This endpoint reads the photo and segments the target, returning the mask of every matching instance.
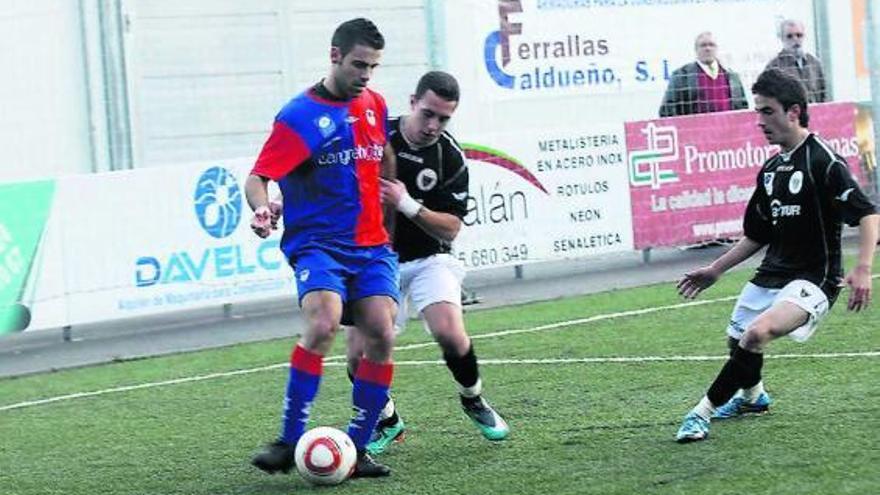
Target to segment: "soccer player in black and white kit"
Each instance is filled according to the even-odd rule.
[[[808,339],[836,299],[843,284],[849,287],[848,310],[860,311],[869,305],[872,285],[871,272],[880,216],[854,180],[844,160],[819,138],[808,130],[807,95],[799,80],[773,68],[762,73],[752,87],[759,125],[769,143],[781,146],[781,152],[767,160],[757,176],[757,186],[747,206],[744,221],[744,237],[730,250],[709,265],[686,274],[678,284],[679,293],[686,298],[693,298],[717,281],[724,272],[748,258],[766,244],[767,252],[754,277],[743,289],[734,308],[727,331],[732,351],[704,398],[687,414],[676,436],[679,443],[703,440],[708,437],[710,420],[767,411],[770,401],[762,382],[763,351],[772,340],[787,335],[800,342]],[[841,252],[842,223],[859,227],[860,242],[856,266],[843,278]]]
[[[463,410],[488,440],[503,440],[510,432],[507,423],[482,396],[482,384],[472,343],[465,330],[461,306],[461,285],[464,275],[463,267],[450,253],[450,245],[458,233],[467,210],[466,205],[469,178],[465,157],[457,142],[444,130],[458,105],[461,93],[454,77],[442,71],[431,71],[422,76],[411,99],[411,114],[390,121],[389,139],[398,161],[397,181],[381,180],[383,202],[397,208],[393,245],[400,258],[401,307],[396,327],[401,331],[406,325],[406,303],[411,302],[424,320],[427,329],[442,349],[444,359],[458,386]],[[380,454],[396,438],[403,434],[404,424],[390,396],[367,451]],[[355,370],[364,345],[356,332],[349,332],[349,370]]]

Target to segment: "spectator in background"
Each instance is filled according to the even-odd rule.
[[[737,74],[721,66],[716,57],[717,47],[711,32],[702,32],[697,36],[695,43],[696,61],[683,66],[673,72],[659,111],[660,117],[666,117],[744,109],[749,107],[741,81]]]
[[[768,63],[765,69],[778,68],[790,74],[799,80],[806,89],[809,103],[819,103],[827,101],[826,84],[821,62],[818,58],[804,51],[803,46],[805,38],[804,24],[797,20],[787,19],[780,24],[778,34],[783,46],[782,51]]]

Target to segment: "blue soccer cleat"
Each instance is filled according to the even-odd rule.
[[[717,409],[715,414],[713,415],[713,419],[728,419],[737,417],[748,414],[763,414],[769,412],[769,406],[772,402],[768,394],[765,392],[760,394],[754,402],[748,402],[744,397],[740,396],[733,397],[732,399]]]
[[[703,418],[692,410],[685,418],[676,436],[677,443],[686,443],[704,440],[708,437],[709,431],[709,420]]]

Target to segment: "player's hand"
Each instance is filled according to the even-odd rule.
[[[273,230],[277,229],[277,226],[282,214],[283,206],[281,202],[273,200],[269,202],[268,209],[269,207],[271,224]]]
[[[417,216],[422,208],[421,204],[410,196],[404,184],[400,181],[396,179],[387,179],[380,177],[380,189],[381,199],[384,204],[392,206],[405,216],[411,219]]]
[[[677,284],[678,293],[682,296],[688,299],[693,299],[704,290],[714,284],[720,278],[721,274],[710,265],[687,273],[684,276]]]
[[[384,204],[388,204],[397,207],[405,196],[409,196],[405,186],[402,182],[396,179],[388,179],[381,177],[379,178],[380,186],[380,191],[381,199]]]
[[[867,308],[871,299],[872,285],[871,273],[870,268],[863,265],[855,267],[844,279],[844,284],[849,287],[850,291],[847,307],[847,309],[857,312]]]
[[[271,232],[275,227],[272,220],[272,213],[269,206],[261,206],[256,209],[250,225],[255,234],[262,238],[265,238],[269,236]]]

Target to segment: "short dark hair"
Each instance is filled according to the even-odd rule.
[[[416,87],[415,98],[420,99],[428,90],[433,91],[436,95],[445,100],[453,102],[458,102],[460,98],[460,93],[459,86],[456,79],[450,74],[442,71],[430,71],[423,75],[420,79]]]
[[[753,94],[776,99],[782,106],[784,111],[788,111],[793,105],[797,104],[801,110],[799,117],[799,124],[806,129],[809,123],[806,90],[802,83],[795,77],[781,70],[773,68],[761,73],[751,89]]]
[[[365,18],[355,18],[339,25],[334,32],[331,42],[331,46],[336,47],[340,50],[341,55],[344,56],[351,51],[354,46],[358,44],[378,50],[384,49],[385,39],[373,22]]]

